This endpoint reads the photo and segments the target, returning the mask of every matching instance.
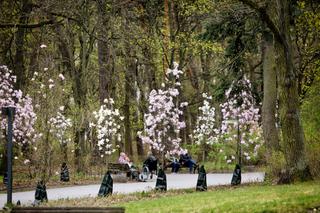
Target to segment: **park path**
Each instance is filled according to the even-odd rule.
[[[65,198],[96,197],[100,186],[100,184],[96,184],[94,185],[75,186],[69,187],[47,189],[48,199],[51,200],[55,200]],[[167,188],[172,189],[195,188],[197,180],[198,174],[167,174]],[[114,183],[113,190],[114,193],[120,193],[124,194],[136,192],[147,191],[152,190],[155,186],[155,178],[146,182]],[[207,186],[225,185],[230,184],[232,176],[231,173],[221,173],[216,174],[207,174]],[[19,199],[22,204],[27,205],[33,203],[35,191],[26,191],[24,192],[17,192],[13,193],[13,203],[16,203]],[[257,182],[262,182],[264,179],[264,172],[251,172],[249,173],[242,173],[242,183]],[[3,207],[6,202],[6,198],[7,194],[0,194],[0,206]]]

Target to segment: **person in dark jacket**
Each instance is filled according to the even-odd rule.
[[[197,169],[197,165],[196,163],[191,157],[188,153],[184,153],[186,154],[180,154],[180,157],[179,162],[181,165],[181,166],[189,168],[190,175],[192,173],[195,173],[196,167]]]
[[[157,165],[158,161],[156,157],[155,157],[151,151],[148,152],[148,156],[147,158],[144,162],[143,164],[148,167],[150,173],[151,173],[150,177],[152,180],[153,174],[154,171],[156,175],[157,173]]]

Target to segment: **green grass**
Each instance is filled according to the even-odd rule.
[[[227,186],[221,187],[211,188],[206,192],[195,192],[194,189],[189,189],[169,191],[165,193],[155,192],[145,192],[126,195],[115,195],[105,198],[86,198],[80,199],[52,201],[46,204],[48,206],[124,206],[127,213],[149,212],[153,213],[164,212],[199,212],[203,213],[208,212],[305,212],[309,208],[318,208],[319,212],[320,202],[320,181],[311,181],[313,182],[298,183],[290,185],[274,185],[276,186],[261,184],[251,185],[236,187],[231,187]]]
[[[293,185],[271,186],[252,186],[233,188],[220,189],[207,192],[197,192],[190,194],[185,194],[172,197],[163,197],[158,199],[137,201],[123,204],[126,208],[126,212],[154,212],[152,213],[161,212],[305,212],[307,208],[320,206],[320,182],[309,182],[307,183],[301,183]]]

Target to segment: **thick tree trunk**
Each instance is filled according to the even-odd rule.
[[[279,44],[276,40],[276,51],[279,55],[278,56],[277,64],[279,68],[279,80],[280,120],[283,142],[283,146],[286,162],[286,172],[280,176],[280,182],[285,183],[294,181],[296,179],[309,179],[311,176],[307,163],[304,140],[304,134],[300,119],[299,99],[298,90],[298,85],[296,72],[293,61],[292,48],[292,44],[290,34],[290,27],[289,0],[278,0],[279,12],[278,10],[279,18],[279,25],[280,33],[283,39],[283,42]]]
[[[276,66],[275,62],[273,42],[272,34],[268,32],[264,32],[263,39],[264,37],[263,48],[263,89],[264,97],[263,95],[262,116],[263,132],[264,140],[266,144],[267,152],[267,162],[272,155],[273,151],[280,151],[279,139],[276,116],[277,111],[277,75],[275,67]]]
[[[20,89],[23,88],[26,82],[26,74],[24,61],[25,49],[24,51],[25,45],[24,46],[25,42],[26,29],[24,28],[18,28],[15,38],[16,52],[14,62],[14,74],[17,76],[16,89]],[[28,16],[30,13],[32,9],[32,7],[28,0],[23,0],[22,2],[21,15],[18,23],[25,24],[28,22]]]
[[[108,41],[107,33],[107,29],[109,24],[107,10],[107,0],[97,0],[98,20],[98,25],[100,26],[98,32],[98,52],[99,74],[99,93],[100,103],[103,103],[104,99],[113,97],[112,92],[112,83],[113,75],[111,55],[111,45]]]
[[[133,58],[129,58],[128,60],[128,64],[129,64],[125,73],[125,96],[124,111],[125,135],[125,152],[132,156],[133,152],[132,147],[131,126],[130,115],[131,114],[130,107],[130,101],[132,94],[132,88],[133,84],[131,84],[133,75],[131,74],[135,71],[136,67],[136,64]]]
[[[278,55],[277,56],[276,62],[278,70],[279,94],[279,104],[280,124],[283,142],[283,147],[286,163],[286,167],[280,176],[279,183],[289,183],[297,179],[303,180],[312,178],[307,163],[304,140],[304,134],[300,119],[299,101],[297,75],[294,64],[292,47],[293,43],[291,38],[290,19],[294,17],[290,13],[290,0],[274,0],[270,2],[268,11],[266,10],[254,2],[249,0],[239,0],[249,6],[258,12],[262,21],[264,21],[273,34],[275,41],[275,51]],[[277,9],[270,8],[270,6],[275,6]]]

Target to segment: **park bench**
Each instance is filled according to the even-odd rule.
[[[11,211],[11,213],[123,213],[125,212],[125,208],[121,207],[14,207]]]
[[[165,171],[168,167],[169,169],[169,166],[171,162],[167,160],[166,159],[164,169]],[[189,168],[184,164],[180,164],[180,168],[179,170],[180,172],[183,168],[187,168],[188,173],[189,172]],[[198,173],[199,168],[199,164],[196,164],[193,168],[193,172],[194,174],[197,170]]]
[[[111,163],[110,163],[108,163],[108,172],[109,170],[112,174],[125,173],[130,172],[130,169],[128,164]]]
[[[108,172],[109,170],[112,175],[112,179],[113,178],[115,182],[127,182],[128,180],[128,178],[127,178],[130,173],[130,170],[129,165],[125,164],[113,163],[108,163]]]

